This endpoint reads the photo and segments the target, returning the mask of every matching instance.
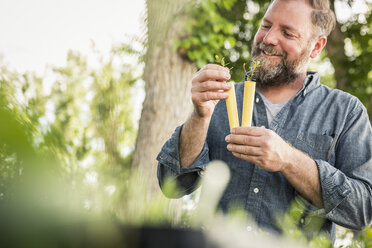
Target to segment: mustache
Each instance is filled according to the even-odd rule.
[[[268,45],[263,42],[262,42],[257,45],[257,50],[259,50],[265,52],[267,54],[279,56],[286,56],[286,53],[284,52],[279,52],[275,49],[273,45]]]

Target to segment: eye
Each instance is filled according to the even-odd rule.
[[[294,35],[286,31],[283,31],[283,34],[287,37],[291,38],[296,37]]]
[[[270,29],[271,26],[269,25],[261,25],[261,28],[264,29]]]

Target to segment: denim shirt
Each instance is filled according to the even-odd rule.
[[[190,193],[197,187],[197,183],[208,163],[213,160],[222,160],[229,166],[231,173],[231,178],[218,205],[226,211],[231,203],[241,204],[261,228],[279,231],[274,222],[278,213],[285,213],[294,199],[303,206],[306,210],[300,224],[305,228],[311,216],[324,217],[323,231],[328,231],[334,237],[334,223],[352,229],[359,229],[372,223],[372,128],[365,108],[357,98],[339,90],[329,88],[321,84],[318,73],[308,72],[302,88],[281,110],[268,126],[265,105],[260,96],[256,91],[253,118],[253,126],[263,126],[274,131],[293,146],[311,156],[317,164],[324,206],[322,209],[318,209],[298,194],[294,188],[280,172],[268,172],[251,163],[233,156],[227,149],[225,138],[230,133],[225,101],[221,100],[216,106],[211,119],[205,144],[200,154],[188,169],[180,167],[178,146],[182,126],[177,127],[171,138],[166,142],[158,156],[158,179],[161,187],[166,176],[175,179],[181,187],[176,197]],[[244,84],[240,83],[236,85],[236,94],[239,116],[242,116],[242,107]]]

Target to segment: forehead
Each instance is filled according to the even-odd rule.
[[[275,0],[269,7],[265,14],[264,19],[269,21],[275,25],[279,25],[284,27],[288,27],[292,28],[301,33],[308,33],[312,27],[311,17],[312,7],[304,0]]]

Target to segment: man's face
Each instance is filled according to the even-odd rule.
[[[271,4],[264,17],[260,27],[255,36],[252,48],[252,57],[253,61],[260,61],[260,65],[255,72],[255,76],[259,85],[263,87],[272,86],[277,86],[289,83],[296,79],[300,74],[305,72],[308,64],[311,51],[313,28],[311,21],[311,7],[303,1],[283,0],[277,0]]]

